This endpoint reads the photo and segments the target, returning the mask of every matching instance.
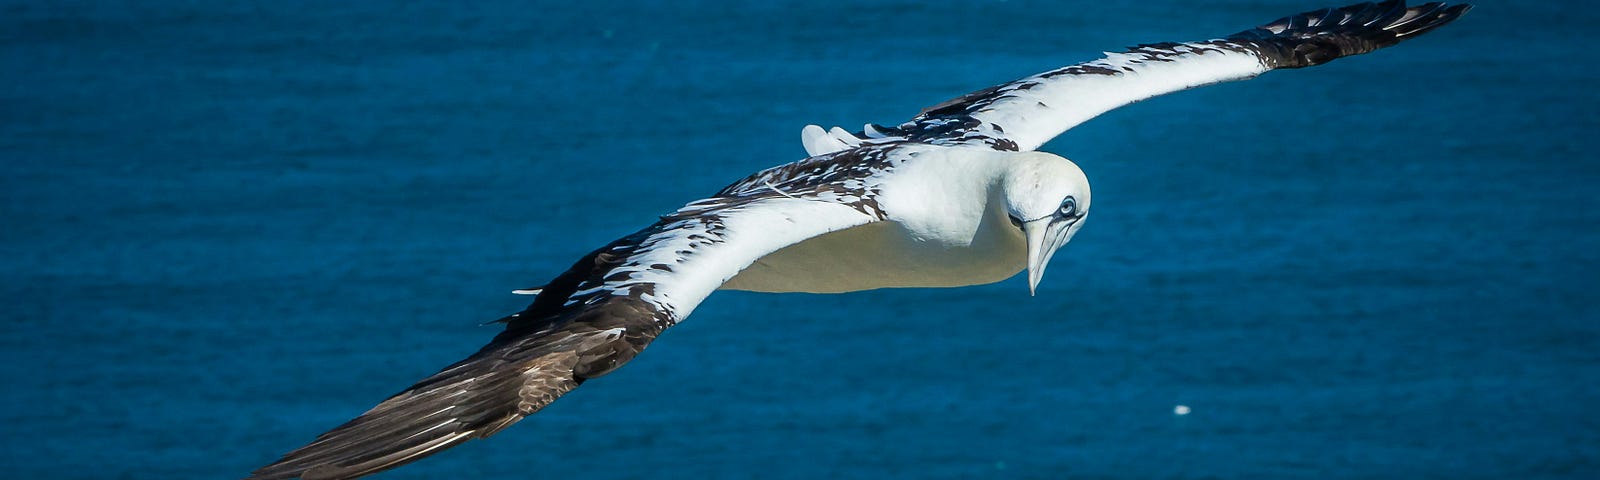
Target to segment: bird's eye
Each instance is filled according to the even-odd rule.
[[[1058,211],[1058,214],[1064,217],[1076,217],[1078,210],[1075,198],[1071,197],[1067,197],[1062,203]]]

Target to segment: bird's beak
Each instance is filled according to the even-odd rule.
[[[1049,262],[1056,250],[1070,239],[1075,229],[1071,228],[1076,221],[1063,221],[1053,216],[1034,220],[1023,223],[1022,228],[1026,238],[1027,248],[1027,265],[1030,295],[1034,295]]]

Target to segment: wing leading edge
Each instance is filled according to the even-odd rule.
[[[251,479],[346,479],[393,468],[472,439],[487,437],[540,410],[585,381],[609,373],[635,357],[662,332],[683,319],[711,292],[759,257],[811,237],[879,220],[876,216],[846,204],[758,192],[752,195],[714,198],[695,203],[638,232],[590,253],[541,290],[529,309],[506,318],[506,329],[478,352],[413,385],[352,420],[321,435],[311,443],[254,472]]]
[[[975,144],[1001,150],[1033,150],[1067,130],[1112,109],[1164,94],[1211,84],[1248,79],[1271,70],[1319,65],[1339,58],[1366,53],[1416,37],[1456,20],[1471,8],[1470,4],[1448,5],[1436,2],[1407,7],[1403,1],[1395,0],[1305,12],[1218,39],[1197,42],[1144,44],[1091,61],[1064,67],[963,95],[928,108],[906,123],[891,127],[869,124],[853,134],[837,127],[826,131],[817,125],[806,126],[801,137],[809,155],[820,155],[865,144],[910,141],[938,144]]]

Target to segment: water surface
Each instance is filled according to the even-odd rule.
[[[1321,5],[1299,1],[1229,1],[1202,10],[1188,2],[860,2],[856,5],[591,2],[534,6],[511,1],[398,7],[366,2],[7,2],[0,10],[0,244],[2,465],[16,478],[237,478],[483,344],[495,329],[476,325],[524,306],[509,290],[543,283],[581,254],[757,169],[801,158],[800,126],[898,122],[943,99],[1134,43],[1209,38]],[[832,296],[719,293],[635,361],[499,435],[391,472],[382,478],[953,478],[1596,478],[1600,466],[1600,303],[1594,295],[1600,264],[1600,162],[1587,147],[1599,128],[1590,8],[1489,0],[1458,23],[1389,51],[1148,101],[1100,117],[1045,146],[1082,164],[1095,188],[1095,218],[1057,257],[1036,298],[1021,279],[966,289],[881,291]]]

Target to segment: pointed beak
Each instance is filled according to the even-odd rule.
[[[1022,226],[1027,245],[1027,266],[1030,295],[1034,295],[1050,260],[1057,249],[1070,239],[1075,229],[1071,228],[1076,222],[1060,221],[1053,217],[1048,217],[1025,222]]]
[[[1029,221],[1023,224],[1022,229],[1026,238],[1028,281],[1031,296],[1036,294],[1036,289],[1042,278],[1046,267],[1054,249],[1046,247],[1050,226],[1050,217]]]

